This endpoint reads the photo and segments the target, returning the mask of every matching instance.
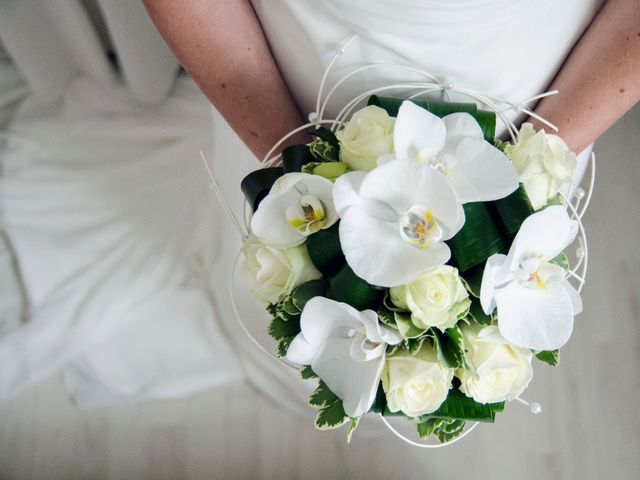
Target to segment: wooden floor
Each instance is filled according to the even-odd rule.
[[[248,385],[238,384],[187,399],[81,411],[69,402],[61,379],[54,378],[34,387],[11,402],[0,403],[0,480],[45,479],[183,479],[216,478],[243,479],[448,479],[587,480],[640,478],[640,221],[640,108],[634,109],[596,145],[599,163],[597,190],[586,221],[591,247],[589,284],[584,291],[585,312],[578,317],[572,341],[562,352],[561,368],[553,369],[540,364],[526,398],[542,402],[545,412],[535,417],[519,404],[511,404],[494,426],[482,426],[457,445],[441,450],[412,449],[391,436],[356,433],[351,444],[347,446],[343,431],[327,433],[315,431],[308,421],[288,414],[261,396]]]

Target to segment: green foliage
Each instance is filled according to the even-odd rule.
[[[566,271],[570,269],[569,261],[567,256],[565,253],[561,252],[561,253],[549,261],[551,263],[561,267],[562,268]]]
[[[423,419],[432,418],[439,418],[463,420],[470,420],[484,422],[494,422],[496,412],[501,412],[504,408],[504,402],[493,403],[489,404],[482,404],[477,402],[463,393],[456,386],[449,391],[447,398],[439,408],[434,412],[424,416]]]
[[[453,439],[463,433],[466,421],[457,419],[427,418],[428,419],[418,424],[417,427],[418,434],[421,439],[427,439],[431,434],[435,434],[441,443],[447,442]]]
[[[518,189],[513,192],[508,196],[498,200],[488,203],[489,209],[494,221],[503,237],[507,239],[509,243],[516,235],[525,219],[535,212],[530,202],[529,198],[523,185],[519,184]]]
[[[361,417],[350,417],[350,422],[347,434],[347,443],[350,443],[353,433],[359,424],[360,418]]]
[[[282,152],[282,162],[285,173],[300,172],[303,166],[308,163],[313,161],[314,159],[313,155],[312,155],[308,146],[303,144],[298,145],[293,145],[285,148]]]
[[[322,430],[338,428],[349,420],[349,418],[344,411],[342,402],[328,387],[321,379],[318,386],[309,399],[309,404],[319,410],[315,422],[315,427]],[[348,435],[349,439],[352,432],[357,425],[356,421],[356,425],[351,427]]]
[[[298,313],[301,313],[304,307],[309,300],[317,296],[324,296],[328,286],[328,282],[323,278],[310,281],[300,285],[294,289],[291,295],[292,302]]]
[[[364,310],[369,308],[376,309],[380,306],[384,292],[383,290],[372,286],[355,274],[349,266],[345,263],[335,274],[329,277],[329,288],[338,301],[346,303],[359,310]]]
[[[419,337],[425,333],[426,329],[417,327],[412,323],[411,318],[411,314],[406,312],[394,312],[394,319],[398,330],[401,336],[406,339],[414,339]]]
[[[304,366],[300,371],[301,378],[304,379],[308,379],[317,378],[317,376],[310,366]]]
[[[473,297],[478,298],[480,297],[481,284],[484,271],[484,265],[480,265],[476,267],[468,270],[463,274],[465,275],[460,277],[464,285],[467,290]]]
[[[552,366],[557,366],[560,359],[560,354],[558,349],[551,351],[541,351],[535,354],[537,359],[548,364]]]
[[[474,202],[463,205],[466,220],[464,226],[453,238],[446,242],[451,249],[452,259],[460,272],[464,273],[473,267],[483,264],[490,256],[503,250],[506,246],[505,240],[500,233],[490,214],[487,203]]]
[[[312,132],[310,134],[324,141],[337,148],[339,147],[339,142],[337,138],[334,133],[330,130],[324,127],[319,127]]]
[[[276,180],[285,173],[283,167],[271,167],[269,168],[262,168],[248,174],[241,182],[241,190],[253,211],[257,210],[259,204],[262,200],[268,194]]]
[[[489,315],[485,314],[482,308],[479,300],[474,298],[472,301],[471,306],[469,311],[469,315],[474,321],[480,325],[487,326],[492,324],[494,319],[493,315]]]
[[[345,258],[341,248],[339,237],[339,222],[329,228],[321,230],[307,238],[306,247],[310,258],[315,267],[321,272],[326,275],[333,274],[345,264]]]
[[[309,149],[314,158],[319,162],[335,162],[339,161],[339,150],[337,146],[319,138],[317,138],[309,145]]]
[[[459,327],[455,326],[448,329],[443,332],[436,328],[431,329],[439,361],[449,368],[462,368],[465,364],[465,353],[463,337]]]

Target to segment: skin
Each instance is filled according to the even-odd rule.
[[[277,140],[290,131],[305,123],[276,65],[259,22],[249,0],[144,0],[144,4],[156,26],[185,68],[213,104],[256,156],[261,159]],[[640,6],[637,0],[608,0],[570,54],[550,88],[560,90],[563,94],[545,99],[536,107],[536,112],[558,126],[562,137],[572,150],[579,152],[592,143],[640,99]],[[309,141],[305,135],[297,135],[284,145]],[[532,118],[536,130],[544,127]]]

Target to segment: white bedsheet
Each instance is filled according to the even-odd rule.
[[[15,252],[28,303],[27,322],[20,321],[20,304],[10,302],[19,286],[8,269],[11,259],[6,248],[0,250],[3,272],[1,279],[0,397],[7,397],[62,368],[72,396],[83,406],[137,399],[178,396],[243,378],[234,355],[214,321],[208,293],[206,266],[216,259],[216,245],[211,245],[216,205],[197,152],[211,152],[211,107],[188,78],[180,79],[171,97],[157,107],[142,106],[122,86],[105,86],[79,77],[71,82],[61,102],[47,108],[27,97],[2,135],[6,141],[0,153],[3,175],[0,179],[1,223]]]

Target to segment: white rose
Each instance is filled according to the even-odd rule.
[[[533,355],[530,350],[514,346],[506,342],[500,334],[497,326],[487,326],[483,328],[478,326],[463,327],[463,333],[468,353],[468,359],[476,369],[477,376],[465,371],[459,371],[457,375],[461,381],[461,390],[468,396],[480,403],[491,403],[514,399],[524,391],[532,378],[533,374],[531,363]]]
[[[387,406],[391,412],[401,411],[409,417],[416,417],[433,412],[438,409],[447,397],[453,376],[453,370],[444,366],[438,362],[437,355],[430,345],[425,344],[419,353],[413,356],[405,352],[398,353],[388,357],[382,378],[383,388],[386,394]]]
[[[340,143],[340,160],[348,164],[351,169],[369,171],[376,167],[378,157],[393,152],[393,135],[395,119],[389,116],[385,110],[379,107],[370,105],[354,113],[343,129],[337,132],[336,136]]]
[[[317,270],[311,261],[304,245],[283,249],[273,248],[260,243],[255,239],[249,239],[243,247],[244,261],[242,268],[242,275],[254,295],[261,301],[267,303],[275,303],[281,295],[289,293],[297,286],[308,281],[321,278],[322,274]]]
[[[390,292],[393,303],[400,307],[411,311],[411,321],[418,328],[436,327],[443,331],[455,325],[461,316],[467,312],[471,303],[467,292],[459,277],[457,269],[447,265],[443,265],[429,270],[413,281],[405,285],[392,288]]]
[[[561,138],[555,135],[548,135],[542,130],[535,132],[531,123],[525,123],[521,127],[515,144],[508,146],[505,152],[512,161],[518,172],[520,180],[523,184],[533,206],[537,210],[544,206],[548,199],[560,192],[566,195],[569,190],[577,164],[576,156],[568,147]]]

